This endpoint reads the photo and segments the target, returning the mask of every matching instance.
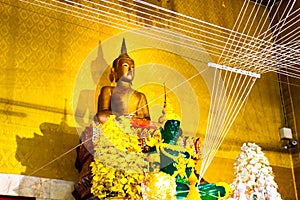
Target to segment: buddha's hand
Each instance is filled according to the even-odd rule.
[[[104,123],[107,121],[108,121],[109,115],[107,114],[97,114],[97,116],[98,122],[103,124]]]

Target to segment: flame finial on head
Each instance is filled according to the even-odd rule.
[[[126,54],[127,54],[127,50],[126,45],[125,38],[123,38],[121,49],[121,53],[120,56]]]
[[[124,37],[122,41],[121,51],[119,57],[114,60],[113,63],[113,68],[115,68],[116,69],[118,65],[119,60],[124,59],[129,59],[133,61],[134,62],[132,58],[131,59],[127,53],[127,49],[125,39]]]

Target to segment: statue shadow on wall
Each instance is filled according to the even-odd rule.
[[[50,197],[53,192],[51,187],[58,185],[64,185],[69,184],[64,181],[73,181],[77,179],[78,174],[74,166],[76,155],[76,147],[79,143],[79,138],[77,132],[76,127],[72,127],[67,124],[66,119],[67,115],[65,108],[64,111],[58,109],[56,113],[63,113],[63,117],[61,123],[58,124],[46,122],[42,123],[39,127],[41,134],[34,133],[33,138],[24,138],[17,135],[16,138],[17,147],[15,157],[27,169],[21,174],[26,176],[20,178],[18,186],[15,190],[16,193],[21,196],[32,196],[40,198],[45,197]],[[68,193],[72,194],[66,187],[64,192],[59,191],[58,193],[64,196],[62,199],[70,199]]]
[[[78,101],[75,112],[75,120],[79,126],[78,129],[78,133],[81,133],[84,129],[85,127],[89,126],[93,119],[95,114],[96,114],[95,107],[95,99],[96,89],[101,76],[109,65],[107,63],[103,56],[103,52],[101,44],[101,41],[99,41],[98,49],[97,53],[97,57],[91,62],[90,67],[90,73],[91,77],[90,77],[93,83],[93,89],[82,89],[79,94]],[[89,120],[85,120],[86,117]]]
[[[41,134],[35,133],[33,138],[23,138],[19,136],[16,136],[17,148],[15,157],[22,165],[26,167],[26,171],[22,173],[24,175],[38,177],[39,180],[29,177],[23,178],[20,182],[17,194],[25,196],[32,195],[38,197],[42,197],[41,190],[45,190],[47,183],[46,179],[41,178],[50,178],[76,182],[78,179],[78,172],[75,167],[76,153],[77,155],[76,149],[80,143],[79,135],[84,128],[88,125],[83,119],[88,112],[89,121],[91,121],[94,115],[94,110],[95,90],[101,75],[108,65],[104,59],[101,46],[101,42],[99,42],[97,57],[90,63],[91,78],[95,85],[95,89],[84,89],[80,91],[75,112],[75,119],[79,127],[72,127],[68,125],[66,119],[67,115],[66,108],[64,110],[60,110],[51,108],[41,108],[35,105],[28,105],[32,108],[45,110],[51,112],[62,113],[63,116],[60,124],[46,122],[42,123],[39,127]]]
[[[60,124],[56,124],[47,122],[40,124],[40,130],[42,135],[35,133],[33,138],[23,138],[19,136],[16,136],[17,148],[16,155],[16,159],[24,166],[26,166],[26,171],[21,174],[26,175],[67,180],[75,180],[77,175],[74,165],[76,157],[76,149],[74,149],[79,143],[79,139],[76,128],[68,126],[66,122],[62,121]]]

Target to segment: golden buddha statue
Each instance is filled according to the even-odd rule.
[[[123,41],[120,56],[113,61],[110,77],[111,82],[116,82],[116,86],[106,86],[102,87],[98,99],[98,108],[95,121],[96,120],[100,123],[105,123],[110,115],[116,115],[117,117],[123,115],[128,116],[133,118],[150,120],[149,112],[146,97],[143,93],[137,91],[131,88],[132,82],[135,76],[134,61],[128,55],[124,38]],[[90,139],[91,135],[93,132],[93,127],[91,126],[85,129],[80,137],[81,141],[85,145],[81,145],[77,150],[77,156],[75,165],[79,172],[79,181],[74,188],[73,195],[76,200],[95,200],[99,199],[91,194],[91,182],[92,178],[90,168],[90,163],[94,160],[93,153],[93,145]]]
[[[106,86],[102,87],[98,100],[98,105],[97,118],[100,123],[107,121],[108,117],[113,114],[117,116],[124,115],[140,119],[145,119],[150,120],[149,110],[148,107],[146,97],[143,93],[137,91],[131,88],[132,82],[134,78],[135,74],[135,69],[134,60],[128,56],[124,38],[123,41],[120,56],[114,60],[111,70],[110,78],[111,82],[116,82],[116,86]]]

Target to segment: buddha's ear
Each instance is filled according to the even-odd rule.
[[[116,80],[116,73],[114,69],[115,68],[111,68],[111,72],[109,76],[110,81],[113,82]]]

